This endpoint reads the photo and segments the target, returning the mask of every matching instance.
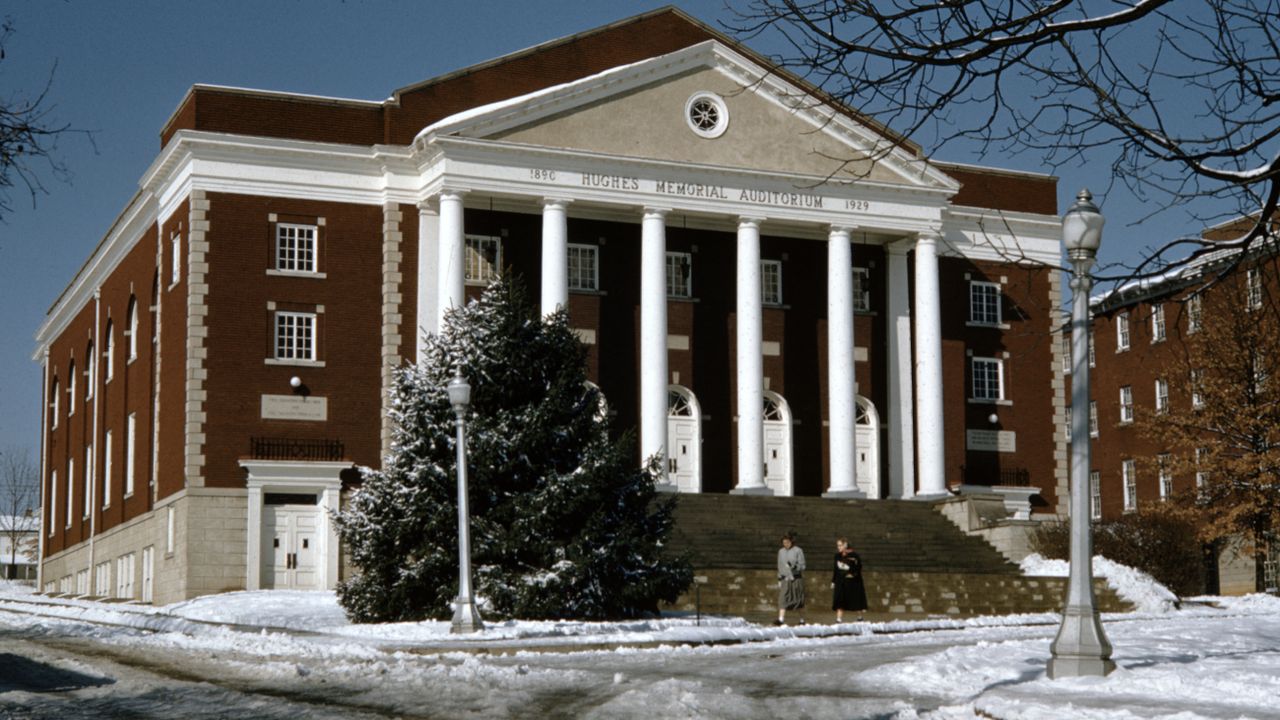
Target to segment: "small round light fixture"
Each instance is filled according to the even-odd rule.
[[[722,98],[715,94],[708,92],[696,92],[687,101],[684,108],[686,121],[695,134],[708,139],[719,137],[726,131],[729,119],[728,109]]]
[[[302,382],[299,376],[292,376],[289,382],[290,386],[295,389],[301,387]]]
[[[999,416],[995,413],[991,413],[988,418],[989,424],[996,425],[999,421]]]

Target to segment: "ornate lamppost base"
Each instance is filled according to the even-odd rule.
[[[455,609],[450,630],[451,634],[463,634],[472,633],[483,629],[484,625],[475,604],[468,598],[455,598]]]
[[[1103,677],[1117,668],[1111,657],[1112,647],[1105,637],[1097,612],[1084,609],[1068,607],[1064,614],[1062,626],[1051,648],[1052,656],[1048,662],[1047,673],[1050,679],[1085,676]]]

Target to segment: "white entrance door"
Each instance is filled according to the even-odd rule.
[[[692,392],[680,386],[672,385],[669,389],[669,401],[667,431],[667,472],[668,482],[676,486],[678,491],[696,493],[701,491],[700,465],[700,412]]]
[[[766,391],[764,395],[763,422],[763,438],[765,483],[773,492],[775,496],[789,496],[793,494],[791,454],[791,419],[788,406],[783,398],[775,393]]]
[[[313,506],[265,505],[263,511],[261,584],[264,589],[320,589],[321,558],[318,546],[321,527],[319,508]]]
[[[855,432],[855,470],[857,487],[870,499],[880,499],[879,458],[879,429],[878,416],[873,404],[864,397],[858,396]]]

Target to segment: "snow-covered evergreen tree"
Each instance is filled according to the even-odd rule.
[[[636,467],[632,438],[610,439],[599,391],[586,383],[586,349],[569,327],[565,312],[542,321],[517,283],[501,281],[487,288],[481,299],[449,314],[442,332],[428,339],[424,362],[397,371],[391,412],[396,426],[391,453],[381,470],[363,469],[363,485],[336,519],[342,541],[359,573],[338,588],[339,600],[353,621],[364,622],[448,619],[457,589],[456,418],[445,388],[459,366],[473,388],[467,426],[472,555],[476,594],[488,600],[487,616],[523,618],[626,618],[655,612],[659,601],[672,601],[692,582],[688,558],[666,551],[676,496],[657,497],[658,466]]]

